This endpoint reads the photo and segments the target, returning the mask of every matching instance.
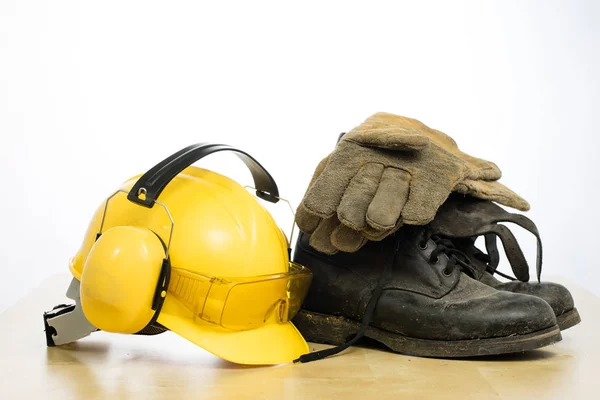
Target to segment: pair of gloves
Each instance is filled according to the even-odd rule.
[[[416,120],[387,113],[377,113],[349,132],[342,136],[334,151],[319,163],[296,215],[296,222],[302,231],[311,234],[310,245],[325,254],[333,254],[339,251],[354,252],[361,248],[368,240],[381,240],[393,233],[403,224],[424,225],[433,220],[439,207],[453,191],[492,201],[524,211],[529,210],[529,204],[521,197],[500,183],[501,171],[494,163],[474,157],[460,151],[455,141],[447,135]]]

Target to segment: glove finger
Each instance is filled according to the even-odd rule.
[[[334,247],[341,251],[352,253],[358,251],[361,247],[367,243],[367,239],[359,232],[352,229],[340,223],[334,230],[331,237],[331,241]]]
[[[338,249],[332,244],[331,239],[332,234],[334,230],[340,223],[336,216],[328,219],[322,219],[312,234],[309,240],[309,244],[315,249],[320,252],[331,255],[337,253]]]
[[[295,215],[295,220],[300,230],[305,233],[310,234],[316,229],[319,223],[322,219],[308,211],[301,203],[297,209]]]
[[[465,153],[460,152],[459,157],[466,161],[470,169],[468,176],[469,179],[477,180],[494,181],[500,179],[502,175],[502,173],[498,166],[494,163],[490,161],[485,160],[471,156]]]
[[[412,150],[416,151],[425,149],[430,143],[429,133],[433,130],[418,120],[388,113],[380,112],[373,115],[363,122],[360,126],[356,128],[356,132],[364,132],[381,130],[382,135],[366,135],[363,139],[366,145],[370,145],[393,150]]]
[[[392,126],[394,127],[375,128],[361,127],[348,133],[343,139],[353,141],[364,146],[381,148],[398,151],[421,151],[429,145],[429,139],[418,132],[405,128]]]
[[[328,219],[335,215],[345,190],[356,171],[351,163],[353,157],[346,157],[336,156],[332,153],[331,155],[322,160],[315,171],[311,184],[307,190],[303,199],[302,203],[306,211],[314,215],[324,219]]]
[[[437,146],[465,162],[468,167],[467,176],[472,179],[495,180],[500,179],[501,175],[501,171],[495,163],[480,158],[474,157],[461,151],[458,147],[456,141],[446,134],[436,129],[428,129],[426,135],[430,140],[432,146]]]
[[[401,213],[401,217],[402,223],[412,225],[424,225],[432,221],[440,206],[448,197],[458,178],[442,174],[434,175],[429,173],[422,177],[418,171],[412,177],[408,198]]]
[[[295,216],[295,220],[300,230],[304,232],[309,234],[313,232],[316,228],[321,219],[321,218],[317,216],[312,213],[301,203],[297,208]],[[316,168],[309,184],[309,188],[313,185],[314,181],[320,176],[328,162],[330,157],[329,155],[322,159],[319,163]]]
[[[367,210],[378,188],[384,169],[383,164],[373,163],[369,163],[362,167],[351,180],[342,198],[337,212],[339,220],[345,225],[352,229],[359,231],[366,227],[366,218]]]
[[[497,181],[487,181],[467,179],[457,184],[454,190],[460,193],[467,194],[481,199],[493,201],[503,205],[523,211],[528,211],[530,207],[529,203],[516,193],[504,185]]]
[[[321,175],[329,161],[331,155],[329,154],[319,162],[319,163],[315,169],[313,175],[309,184],[309,188],[314,183],[317,178]]]
[[[363,230],[361,232],[362,236],[369,241],[381,241],[395,232],[403,225],[399,219],[397,223],[393,228],[386,231],[382,231],[373,229],[372,227],[368,226]]]
[[[409,173],[403,170],[395,168],[386,168],[383,173],[375,195],[367,210],[366,219],[368,225],[376,231],[384,233],[390,231],[396,226],[401,214],[401,212],[408,198],[410,187],[410,181],[411,177]]]

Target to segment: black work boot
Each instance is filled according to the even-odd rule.
[[[440,208],[434,220],[431,224],[434,236],[450,239],[455,247],[468,257],[470,266],[469,272],[472,277],[490,286],[500,290],[537,296],[549,303],[555,314],[561,330],[567,329],[579,323],[581,320],[571,294],[564,286],[549,282],[540,282],[542,267],[542,244],[537,228],[531,220],[522,215],[510,213],[492,202],[454,193]],[[507,227],[497,222],[511,222],[524,228],[537,237],[537,283],[529,283],[529,266],[515,237]],[[516,279],[497,271],[500,258],[496,241],[497,237],[501,240]],[[484,236],[487,254],[477,248],[474,243],[479,236]],[[509,282],[503,282],[495,278],[494,273],[506,278]]]
[[[293,260],[308,267],[313,272],[313,281],[302,309],[292,321],[308,341],[338,345],[342,347],[319,352],[331,355],[355,342],[363,335],[382,343],[395,352],[420,356],[441,357],[462,357],[519,352],[538,348],[562,340],[552,308],[538,297],[499,291],[464,274],[458,266],[462,262],[455,257],[456,250],[432,241],[428,227],[404,226],[393,235],[379,242],[370,242],[357,252],[328,255],[315,251],[309,244],[309,235],[300,233]],[[325,354],[310,353],[299,361],[322,358]]]

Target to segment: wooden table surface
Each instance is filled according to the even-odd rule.
[[[170,332],[154,337],[129,336],[98,332],[75,343],[61,347],[46,348],[42,312],[68,299],[63,296],[70,280],[69,275],[59,275],[49,279],[24,299],[0,315],[0,399],[153,399],[158,398],[247,399],[336,399],[365,399],[398,397],[436,399],[494,399],[537,398],[600,399],[600,345],[598,341],[600,326],[600,298],[574,285],[568,283],[583,319],[581,324],[563,333],[563,341],[555,345],[527,353],[470,360],[443,360],[412,357],[395,354],[378,347],[354,347],[335,357],[307,364],[252,367],[236,365],[222,360]],[[311,344],[311,351],[325,346]]]

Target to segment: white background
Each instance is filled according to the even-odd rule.
[[[267,167],[278,181],[281,193],[297,204],[318,161],[330,151],[339,133],[352,128],[374,112],[385,111],[414,117],[453,136],[464,151],[496,162],[504,172],[503,182],[531,201],[532,209],[528,214],[538,225],[545,244],[545,273],[566,276],[600,295],[598,255],[598,128],[600,105],[600,2],[584,1],[323,2],[289,2],[106,1],[98,2],[19,0],[1,0],[0,5],[0,204],[2,227],[0,235],[0,311],[8,307],[50,275],[67,271],[67,261],[77,250],[93,211],[122,181],[145,170],[183,146],[204,141],[228,143],[250,152]],[[250,184],[249,175],[235,157],[220,155],[201,163]],[[534,239],[522,235],[529,258],[534,259]]]

